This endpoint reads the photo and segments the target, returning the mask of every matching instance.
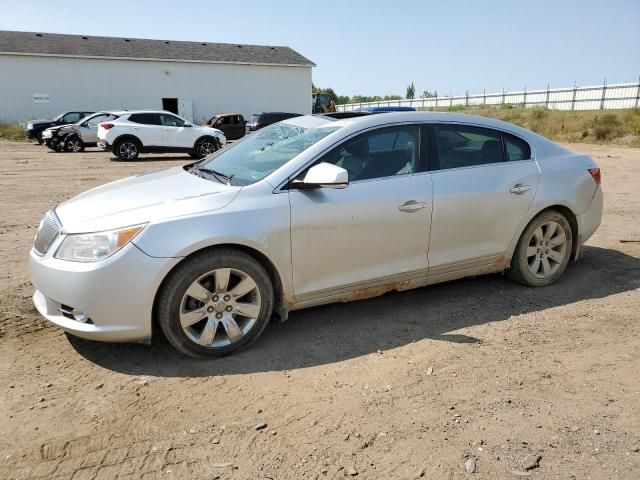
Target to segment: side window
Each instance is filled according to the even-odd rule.
[[[160,125],[158,115],[153,113],[140,113],[138,114],[131,114],[129,117],[129,121],[131,122],[148,125]]]
[[[531,149],[527,142],[510,134],[503,133],[503,137],[505,148],[505,157],[506,161],[526,160],[531,158]]]
[[[485,128],[463,125],[434,125],[434,131],[437,153],[437,158],[433,169],[447,169],[476,166],[504,161],[502,141],[500,132]]]
[[[349,181],[354,181],[414,173],[418,172],[418,153],[419,129],[416,125],[384,128],[360,135],[338,146],[324,156],[320,161],[334,164],[347,170],[349,174]]]
[[[99,123],[106,121],[108,119],[109,115],[99,115],[92,118],[86,122],[88,127],[97,127]]]
[[[160,117],[160,121],[163,126],[180,127],[184,127],[184,121],[183,121],[179,118],[172,115],[164,114],[160,114],[159,117]]]
[[[74,112],[66,114],[63,118],[63,121],[67,123],[74,123],[79,121],[81,117],[79,112]]]

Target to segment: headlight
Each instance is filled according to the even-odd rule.
[[[131,241],[136,235],[142,231],[146,224],[131,226],[119,229],[95,233],[79,234],[68,234],[55,254],[55,258],[66,260],[82,262],[95,262],[106,258],[112,255]]]
[[[27,129],[33,129],[33,125],[32,123],[28,123],[27,125]]]

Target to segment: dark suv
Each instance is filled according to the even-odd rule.
[[[258,130],[264,127],[283,120],[303,115],[297,113],[275,112],[263,112],[258,114],[253,114],[250,121],[246,124],[246,131],[249,132]]]
[[[45,129],[55,126],[75,123],[85,117],[94,113],[90,111],[67,111],[57,116],[52,120],[35,120],[28,122],[25,132],[26,138],[37,140],[39,144],[43,144],[42,133]]]
[[[221,130],[227,139],[241,139],[245,134],[245,126],[247,122],[244,119],[243,115],[236,113],[218,113],[211,118],[205,125]]]

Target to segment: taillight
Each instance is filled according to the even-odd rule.
[[[100,123],[99,126],[107,130],[113,128],[114,126],[114,124],[112,123]]]
[[[601,184],[601,175],[600,168],[589,168],[588,171],[598,186]]]

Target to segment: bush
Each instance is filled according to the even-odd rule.
[[[25,141],[26,139],[25,135],[24,128],[17,124],[12,124],[0,122],[0,139],[14,141]]]
[[[463,105],[452,105],[447,108],[447,111],[452,112],[457,112],[465,110],[466,107]]]
[[[529,110],[530,117],[534,120],[537,121],[541,121],[548,117],[548,110],[544,108],[540,107],[534,107]]]
[[[600,141],[609,139],[620,136],[622,135],[621,123],[616,114],[609,113],[598,116],[598,115],[594,118],[593,127],[593,133],[596,139]]]

